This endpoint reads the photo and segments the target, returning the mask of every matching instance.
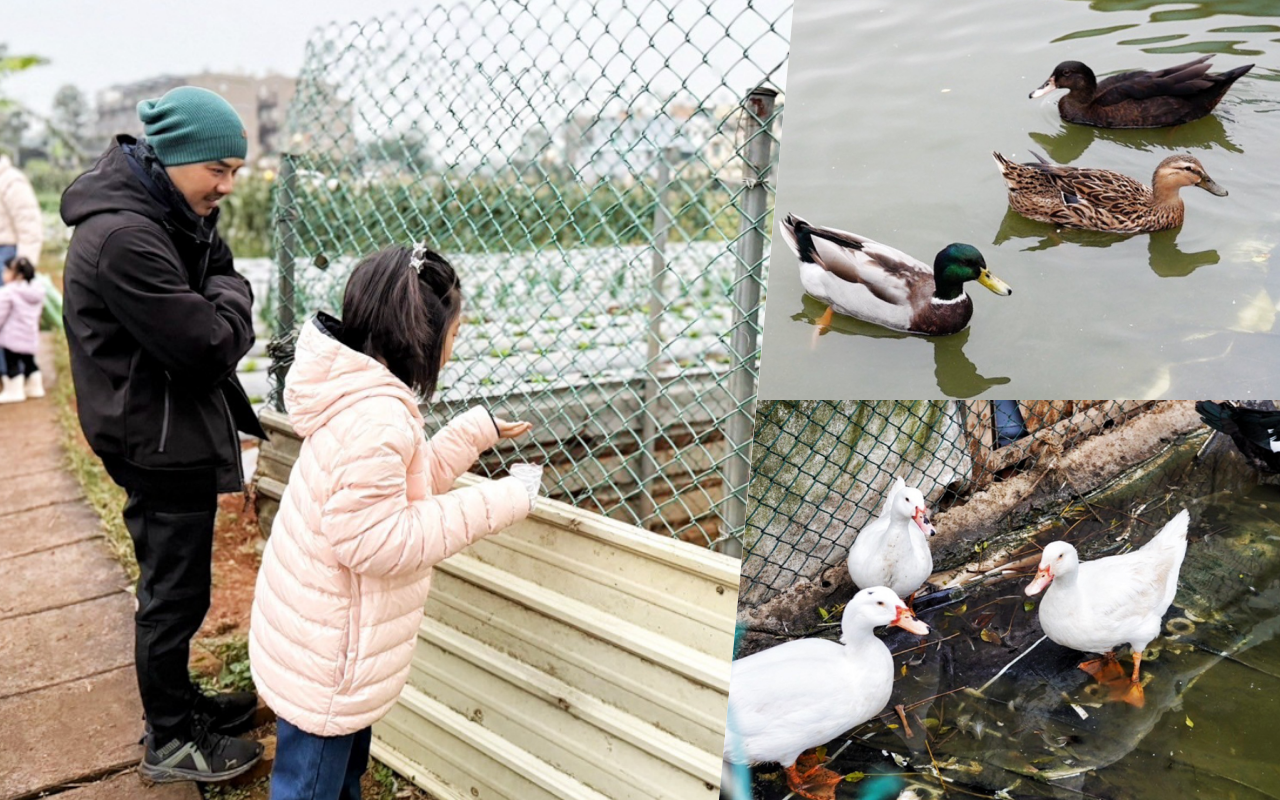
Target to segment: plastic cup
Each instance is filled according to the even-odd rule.
[[[509,474],[522,482],[532,498],[537,496],[541,488],[541,482],[543,471],[543,466],[539,464],[525,463],[518,463],[510,466]]]

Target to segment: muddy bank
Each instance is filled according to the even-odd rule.
[[[1085,441],[1065,452],[1054,452],[1050,441],[1030,469],[1013,474],[932,518],[939,533],[930,543],[938,575],[930,582],[940,586],[954,581],[957,571],[974,562],[1003,563],[1015,547],[1055,518],[1077,498],[1095,493],[1112,483],[1133,485],[1133,479],[1117,480],[1127,473],[1154,468],[1166,458],[1191,458],[1209,436],[1189,402],[1167,403]],[[739,621],[747,628],[744,653],[811,628],[823,619],[816,609],[841,603],[855,591],[841,556],[811,579],[799,579],[789,588],[754,609],[740,603]],[[1225,459],[1215,460],[1213,470],[1228,469],[1234,476],[1253,473],[1229,447]],[[803,543],[791,543],[803,550]]]

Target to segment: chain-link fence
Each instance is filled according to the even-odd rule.
[[[773,206],[771,175],[776,160],[791,11],[791,0],[621,3],[596,0],[479,0],[323,29],[311,43],[289,117],[276,193],[278,289],[274,294],[273,390],[276,405],[297,324],[318,309],[338,310],[346,276],[359,257],[387,245],[426,241],[456,265],[466,292],[465,327],[428,418],[430,428],[475,402],[536,424],[535,441],[501,449],[480,468],[491,475],[512,460],[540,460],[550,468],[552,496],[661,532],[734,551],[744,515],[764,270]]]
[[[879,506],[896,476],[921,489],[932,508],[942,511],[994,482],[1029,469],[1153,405],[1136,401],[877,401],[762,401],[757,412],[739,607],[755,607],[802,579],[813,579],[830,566],[843,562],[858,531],[881,510]]]

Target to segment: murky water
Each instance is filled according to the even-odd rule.
[[[1131,707],[1075,667],[1086,656],[1042,639],[1037,610],[1023,593],[1032,571],[956,595],[921,601],[920,615],[933,629],[924,641],[893,628],[887,638],[899,673],[887,713],[831,744],[832,770],[867,777],[840,785],[838,798],[894,797],[910,786],[918,798],[943,796],[934,769],[947,779],[948,796],[1149,799],[1198,798],[1249,800],[1280,797],[1280,540],[1280,486],[1258,486],[1212,454],[1197,460],[1194,442],[1107,495],[1076,506],[1029,537],[1023,551],[1032,555],[1046,542],[1061,538],[1075,542],[1086,560],[1142,544],[1182,507],[1191,510],[1190,542],[1173,606],[1165,616],[1165,630],[1144,657],[1145,707]],[[787,794],[781,774],[765,768],[756,777],[756,798],[777,800]],[[904,704],[910,735],[892,710],[893,704]]]
[[[1280,371],[1259,369],[1280,353],[1277,303],[1280,299],[1280,142],[1280,2],[1269,0],[1170,3],[1153,0],[918,0],[814,0],[796,5],[777,211],[869,236],[927,261],[953,240],[976,245],[1015,293],[1002,299],[971,283],[976,312],[968,332],[940,338],[905,336],[847,318],[819,337],[813,323],[825,307],[803,296],[793,255],[775,235],[770,272],[760,395],[764,399],[1010,396],[1171,397],[1280,394]],[[990,151],[1029,161],[1032,148],[1061,163],[1115,170],[1149,183],[1155,165],[1167,155],[1190,151],[1230,194],[1222,199],[1195,188],[1183,189],[1187,221],[1178,231],[1127,236],[1064,231],[1007,212],[1006,192]],[[1055,95],[1027,99],[1062,60],[1082,60],[1100,74],[1168,66],[1216,52],[1214,72],[1255,61],[1211,116],[1173,129],[1114,131],[1067,124],[1058,118]]]

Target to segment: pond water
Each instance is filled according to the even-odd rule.
[[[1225,460],[1221,450],[1195,458],[1200,441],[1193,441],[1104,496],[1081,502],[1032,531],[1012,559],[1035,554],[1046,542],[1063,538],[1076,543],[1086,560],[1142,545],[1182,507],[1191,510],[1190,543],[1180,574],[1178,595],[1165,617],[1165,629],[1143,657],[1146,705],[1139,708],[1125,704],[1075,666],[1087,657],[1042,638],[1036,603],[1022,594],[1035,566],[961,592],[920,599],[917,609],[932,631],[922,639],[893,628],[886,638],[899,672],[887,713],[829,744],[831,768],[854,777],[838,787],[837,798],[896,797],[908,788],[919,798],[943,796],[936,773],[947,779],[947,796],[1149,799],[1202,798],[1245,800],[1280,797],[1276,750],[1280,733],[1280,486],[1259,485]],[[788,795],[780,771],[769,765],[756,774],[755,798],[775,800]],[[904,704],[910,735],[891,708]],[[815,634],[835,636],[833,623]],[[1131,666],[1122,648],[1121,666]]]
[[[1280,353],[1280,330],[1276,324],[1280,271],[1274,267],[1280,228],[1280,5],[1272,0],[1167,3],[1156,0],[981,0],[896,3],[879,0],[816,0],[797,4],[775,217],[796,213],[812,223],[861,233],[930,263],[940,248],[953,241],[972,243],[1015,292],[1005,299],[969,283],[976,310],[968,331],[949,337],[912,337],[840,316],[821,336],[815,322],[826,307],[802,294],[794,256],[775,230],[770,266],[760,394],[763,399],[948,397],[1175,397],[1280,395],[1280,371],[1259,369]],[[1169,154],[1189,151],[1230,195],[1218,198],[1193,187],[1182,190],[1187,222],[1177,231],[1126,236],[1060,230],[1010,213],[991,151],[1029,162],[1033,149],[1060,163],[1116,170],[1149,184],[1156,164]],[[1101,76],[1130,69],[1160,69],[1212,52],[1216,72],[1256,62],[1209,117],[1173,129],[1105,130],[1063,123],[1055,108],[1062,91],[1034,100],[1028,98],[1062,60],[1082,60]]]

